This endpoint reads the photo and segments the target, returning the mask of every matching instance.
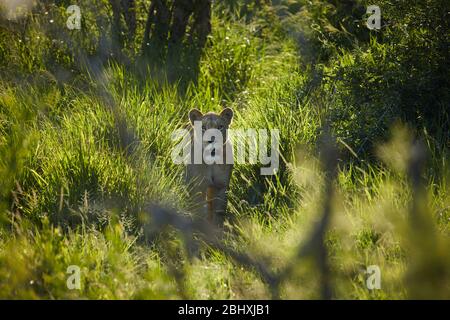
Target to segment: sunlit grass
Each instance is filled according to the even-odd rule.
[[[0,205],[2,224],[0,231],[0,298],[101,299],[236,299],[271,298],[268,288],[256,271],[243,267],[218,250],[203,245],[197,258],[189,259],[181,237],[173,230],[165,231],[152,241],[145,238],[141,228],[147,221],[143,207],[149,200],[187,212],[190,205],[183,179],[183,168],[174,164],[170,157],[173,144],[170,133],[186,125],[188,111],[195,107],[205,111],[217,111],[226,105],[236,110],[232,128],[280,129],[280,172],[274,176],[260,176],[260,165],[236,164],[231,182],[229,212],[236,219],[224,239],[229,246],[264,260],[273,272],[295,262],[294,272],[281,286],[281,298],[319,298],[318,271],[312,259],[294,260],[299,246],[306,241],[322,210],[324,177],[315,145],[331,109],[326,85],[312,85],[311,75],[292,38],[275,32],[270,33],[260,20],[247,23],[242,19],[225,20],[214,16],[212,34],[201,58],[198,81],[183,89],[180,83],[170,84],[150,76],[144,81],[120,65],[111,63],[106,66],[108,92],[136,139],[123,150],[113,109],[106,105],[90,76],[82,73],[72,82],[62,84],[43,71],[44,61],[27,62],[21,68],[35,74],[34,81],[20,83],[0,79]],[[450,210],[448,149],[425,133],[430,160],[426,173],[427,200],[424,214],[432,226],[428,229],[413,230],[408,219],[413,198],[407,173],[412,132],[396,127],[388,144],[381,144],[373,151],[378,157],[369,161],[349,153],[340,160],[332,206],[332,223],[326,238],[335,299],[402,299],[410,297],[449,298],[449,238]],[[382,285],[380,290],[367,290],[365,268],[375,264],[381,268]],[[81,269],[81,290],[69,290],[66,285],[68,265],[78,265]],[[350,120],[334,131],[343,138],[362,133]],[[436,240],[436,248],[416,240],[416,233]],[[427,278],[427,272],[432,273],[433,285],[423,287],[423,295],[416,294]],[[32,53],[29,49],[15,43],[25,62]],[[181,269],[185,277],[181,287],[175,280]],[[339,144],[346,151],[355,146]]]

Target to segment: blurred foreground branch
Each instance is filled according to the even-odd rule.
[[[198,242],[201,241],[213,248],[222,252],[233,259],[237,263],[247,268],[257,271],[269,289],[273,299],[281,299],[280,286],[292,274],[300,259],[309,256],[313,257],[319,269],[321,280],[321,291],[320,298],[325,299],[332,299],[332,292],[327,258],[328,254],[325,242],[325,237],[332,211],[331,206],[333,195],[333,182],[336,174],[337,152],[328,130],[323,140],[322,153],[322,159],[326,174],[326,183],[324,197],[324,203],[321,217],[314,228],[312,233],[306,243],[299,245],[297,257],[281,271],[274,273],[261,257],[253,257],[246,253],[235,250],[220,240],[221,231],[205,220],[197,218],[191,218],[185,214],[179,213],[172,209],[165,208],[151,203],[145,210],[151,217],[151,224],[147,225],[145,232],[151,237],[167,227],[171,226],[180,232],[185,242],[188,253],[195,252],[198,247]]]

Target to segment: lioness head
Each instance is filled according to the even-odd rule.
[[[220,114],[213,112],[209,112],[204,114],[197,109],[192,109],[189,113],[189,118],[192,125],[194,126],[196,122],[201,122],[201,128],[203,133],[210,129],[216,129],[220,131],[223,138],[223,142],[225,142],[227,138],[226,134],[229,127],[232,121],[233,116],[233,112],[231,108],[224,108]],[[214,136],[211,141],[205,141],[208,143],[214,142]]]

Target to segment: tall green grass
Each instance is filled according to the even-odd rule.
[[[145,80],[118,63],[110,62],[106,67],[106,88],[114,106],[107,105],[92,76],[80,71],[69,82],[62,82],[47,71],[40,52],[23,47],[9,34],[5,41],[13,41],[14,49],[2,47],[3,56],[20,49],[28,53],[16,62],[24,73],[33,71],[32,79],[14,78],[8,72],[0,81],[0,186],[2,227],[0,231],[0,298],[61,299],[65,298],[122,299],[200,298],[204,299],[271,298],[269,289],[257,271],[243,267],[217,249],[202,245],[198,258],[190,259],[177,230],[165,230],[154,239],[146,239],[143,225],[152,223],[144,209],[149,200],[188,213],[192,205],[183,178],[183,167],[173,164],[170,155],[175,142],[171,140],[171,132],[186,126],[189,108],[218,111],[226,105],[236,110],[232,128],[280,129],[280,171],[274,176],[259,176],[260,165],[236,164],[230,187],[229,215],[234,217],[230,233],[223,236],[227,245],[256,257],[262,257],[271,270],[278,271],[294,261],[299,244],[306,241],[319,215],[323,201],[324,173],[319,162],[316,144],[323,128],[331,119],[342,150],[332,203],[333,220],[326,237],[334,297],[342,299],[401,299],[409,297],[429,297],[448,298],[450,293],[448,238],[449,234],[448,149],[442,141],[423,130],[415,133],[425,139],[430,157],[426,175],[427,197],[424,213],[433,228],[413,230],[408,217],[413,195],[407,173],[411,137],[414,132],[404,129],[382,130],[390,143],[381,143],[374,127],[362,119],[348,120],[360,100],[346,105],[348,93],[344,84],[317,80],[317,65],[310,65],[281,15],[284,11],[266,7],[249,20],[216,10],[213,17],[213,31],[201,57],[198,81],[183,89],[181,84],[171,84],[151,73]],[[319,277],[312,259],[297,260],[293,273],[281,286],[281,298],[319,298]],[[352,65],[351,59],[354,54],[370,67],[370,59],[358,50],[336,55],[321,67],[328,75]],[[381,290],[367,290],[365,269],[370,265],[378,265],[383,273]],[[81,269],[81,290],[69,290],[66,285],[68,265],[78,265]],[[134,138],[124,150],[114,108],[123,119]],[[355,149],[366,136],[366,127],[374,130],[370,137],[372,157],[366,157]],[[435,247],[414,240],[418,232],[422,239],[433,236]],[[379,117],[364,109],[358,109],[364,116]],[[288,2],[287,8],[294,13],[299,9]],[[29,55],[37,58],[27,65]],[[182,287],[176,279],[182,273]]]

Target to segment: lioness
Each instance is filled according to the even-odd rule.
[[[192,109],[189,113],[189,119],[192,126],[191,131],[191,145],[190,164],[187,164],[186,171],[187,182],[192,184],[192,192],[191,196],[197,206],[197,210],[202,215],[207,217],[210,222],[220,225],[223,223],[227,206],[227,189],[228,189],[233,167],[232,161],[233,157],[231,144],[228,139],[227,132],[233,117],[233,112],[231,108],[226,108],[219,114],[212,112],[204,114],[197,109]],[[198,157],[193,156],[197,150]]]

